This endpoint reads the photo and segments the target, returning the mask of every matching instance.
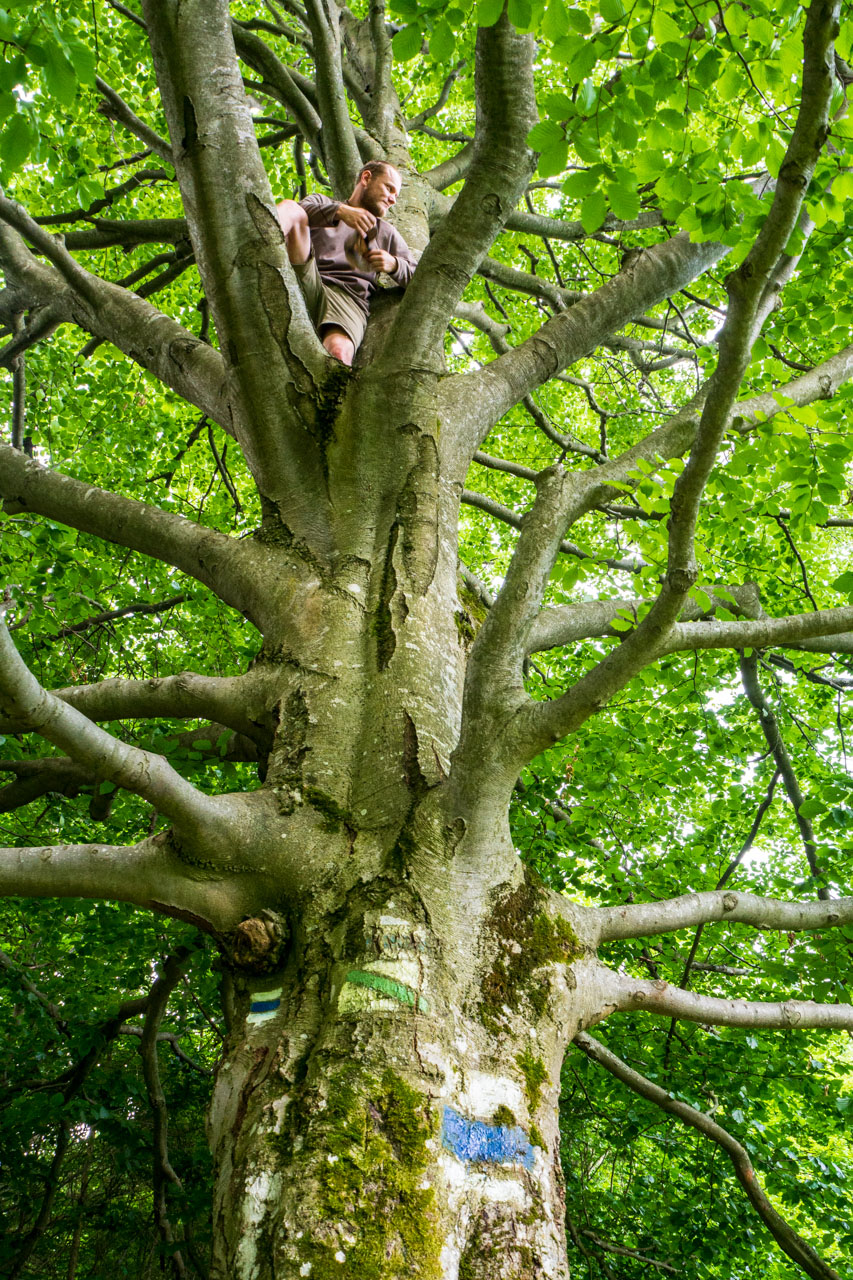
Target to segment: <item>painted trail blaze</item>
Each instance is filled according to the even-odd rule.
[[[532,1169],[534,1161],[534,1150],[527,1134],[518,1126],[495,1125],[468,1119],[450,1107],[445,1107],[442,1125],[442,1144],[462,1161],[484,1163],[522,1163],[527,1170]]]
[[[256,992],[253,994],[247,1021],[253,1025],[265,1021],[274,1016],[280,1006],[281,988],[273,990]]]
[[[382,996],[394,999],[400,1002],[417,1008],[419,1012],[425,1013],[429,1011],[428,1002],[413,989],[406,984],[390,977],[368,971],[356,970],[350,970],[345,978],[347,982],[374,990]]]

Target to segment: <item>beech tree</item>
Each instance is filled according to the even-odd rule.
[[[835,1276],[847,1250],[823,1204],[824,1229],[763,1182],[763,1148],[724,1093],[732,1053],[756,1077],[770,1041],[832,1060],[843,1088],[851,927],[845,721],[853,636],[853,575],[844,570],[850,373],[849,33],[836,0],[764,5],[479,0],[474,11],[418,0],[239,0],[113,0],[85,15],[60,1],[2,12],[5,194],[0,199],[7,421],[0,457],[5,587],[0,663],[5,830],[0,886],[5,897],[133,904],[140,922],[135,964],[88,1045],[33,1085],[58,1106],[39,1144],[43,1189],[10,1237],[8,1274],[36,1274],[66,1160],[100,1124],[85,1082],[122,1036],[139,1039],[154,1159],[152,1215],[169,1269],[227,1279],[569,1276],[558,1101],[566,1054],[575,1080],[637,1094],[722,1151],[769,1234],[754,1258],[667,1254],[641,1215],[610,1233],[578,1217],[579,1133],[564,1093],[563,1139],[572,1268],[581,1274]],[[345,199],[366,159],[389,160],[404,178],[393,220],[420,259],[408,290],[382,289],[352,371],[326,356],[308,318],[275,214],[275,201],[316,188]],[[226,1030],[207,1112],[213,1191],[211,1238],[192,1237],[170,1153],[160,1060],[167,1004],[194,962],[200,934],[218,957]],[[63,1037],[60,958],[39,964],[37,942],[14,915],[5,971]],[[843,1164],[850,1154],[841,1128],[827,1141]],[[184,1142],[200,1100],[184,1100]]]

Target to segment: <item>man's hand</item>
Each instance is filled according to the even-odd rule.
[[[377,220],[375,216],[366,209],[341,203],[337,211],[339,220],[347,225],[365,237],[376,224]]]
[[[367,253],[367,260],[370,266],[373,271],[382,271],[389,275],[397,269],[397,259],[391,254],[381,249],[373,249]]]

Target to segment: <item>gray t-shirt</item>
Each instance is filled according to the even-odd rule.
[[[312,248],[322,280],[343,290],[368,314],[370,299],[376,288],[377,273],[357,271],[348,261],[345,252],[346,241],[353,235],[353,229],[338,219],[339,202],[316,192],[299,203],[307,214]],[[381,248],[397,258],[397,269],[389,277],[404,288],[411,278],[417,264],[405,241],[389,223],[380,218],[369,242],[369,248]]]

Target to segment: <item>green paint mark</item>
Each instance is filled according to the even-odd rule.
[[[370,988],[385,996],[417,1008],[419,1012],[425,1013],[429,1012],[429,1005],[425,998],[403,983],[383,975],[366,971],[352,970],[347,973],[346,981],[361,986]]]

